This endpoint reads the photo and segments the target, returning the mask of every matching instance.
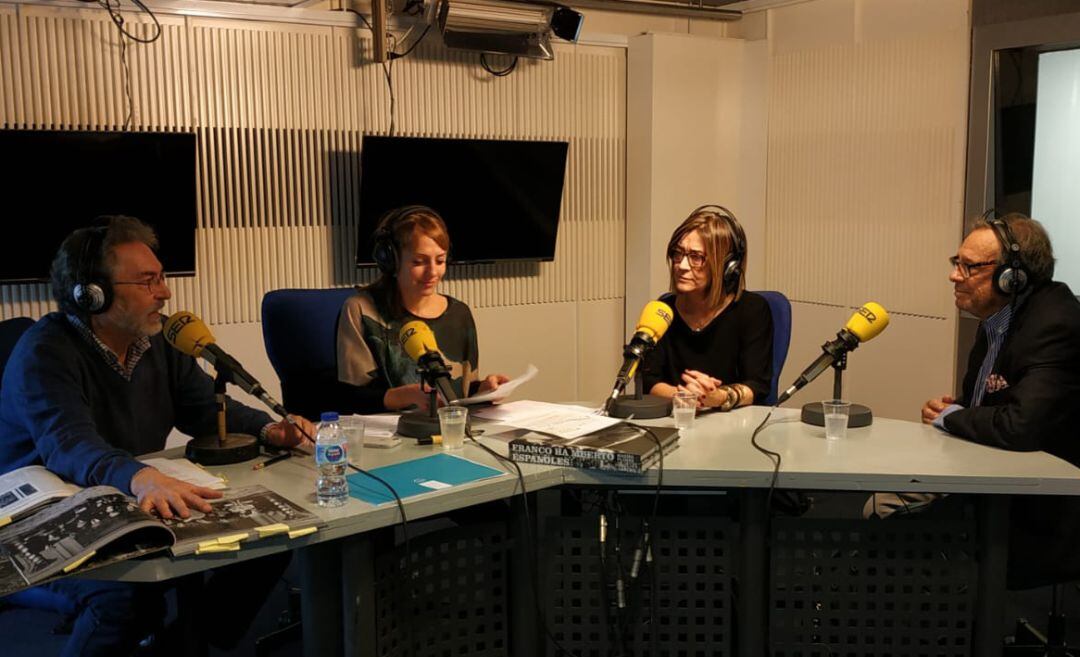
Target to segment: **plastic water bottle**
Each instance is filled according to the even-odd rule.
[[[315,458],[318,474],[316,485],[316,497],[319,506],[332,507],[344,505],[348,498],[348,487],[346,479],[347,455],[347,438],[340,428],[338,413],[326,412],[321,415],[319,428],[316,435]]]

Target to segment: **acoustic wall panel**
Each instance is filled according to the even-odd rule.
[[[372,275],[353,268],[359,206],[360,149],[363,135],[390,132],[389,92],[383,67],[370,63],[371,41],[364,29],[162,15],[162,37],[150,45],[127,44],[133,107],[131,130],[194,131],[198,136],[197,277],[169,280],[175,296],[166,310],[190,308],[213,324],[258,322],[262,294],[277,287],[325,287],[366,282]],[[475,55],[448,51],[431,35],[409,58],[392,63],[396,135],[416,136],[564,140],[571,142],[556,261],[451,267],[445,291],[479,307],[622,299],[623,294],[625,141],[625,50],[593,46],[559,46],[555,62],[524,62],[507,78],[493,78],[479,68]],[[0,4],[0,127],[121,130],[128,112],[118,35],[103,10]],[[52,306],[45,285],[0,285],[0,316],[40,316]],[[125,25],[143,38],[151,35],[153,26],[139,14],[125,12]],[[123,193],[123,172],[117,172],[117,193]]]

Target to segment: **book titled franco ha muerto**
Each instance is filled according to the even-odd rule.
[[[679,437],[678,430],[670,427],[648,427],[649,431],[635,424],[621,423],[585,435],[573,438],[561,438],[524,430],[517,431],[509,443],[509,453],[512,460],[523,463],[594,469],[633,473],[643,472],[660,460],[660,450],[657,441],[662,445],[664,455],[676,449]]]
[[[212,510],[208,513],[193,511],[188,519],[163,519],[140,510],[135,499],[110,486],[97,486],[83,489],[65,482],[41,466],[27,466],[0,477],[0,597],[72,572],[168,549],[173,556],[239,550],[242,543],[281,534],[293,538],[315,531],[322,523],[318,517],[261,485],[223,490],[221,499],[209,500]]]

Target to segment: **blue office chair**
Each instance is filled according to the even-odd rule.
[[[268,292],[262,302],[262,318],[264,341],[269,359],[281,382],[283,403],[290,412],[317,419],[323,411],[348,412],[362,410],[350,408],[357,396],[348,394],[355,388],[337,381],[336,333],[338,316],[345,300],[355,293],[355,288],[348,287],[331,289],[285,289]]]
[[[778,397],[778,383],[789,349],[791,333],[791,306],[789,301],[782,293],[774,291],[757,291],[756,294],[760,295],[767,301],[772,315],[773,329],[772,378],[769,396],[763,401],[767,405],[773,405]]]

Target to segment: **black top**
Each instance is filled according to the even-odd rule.
[[[756,403],[762,403],[769,394],[772,378],[772,351],[773,329],[771,312],[764,298],[752,292],[744,292],[740,298],[734,301],[700,331],[692,330],[681,317],[675,305],[675,294],[665,294],[659,299],[672,307],[674,314],[672,325],[656,347],[645,357],[642,370],[645,393],[658,383],[677,385],[682,383],[681,374],[688,369],[697,370],[719,379],[725,384],[741,383],[753,390]]]

